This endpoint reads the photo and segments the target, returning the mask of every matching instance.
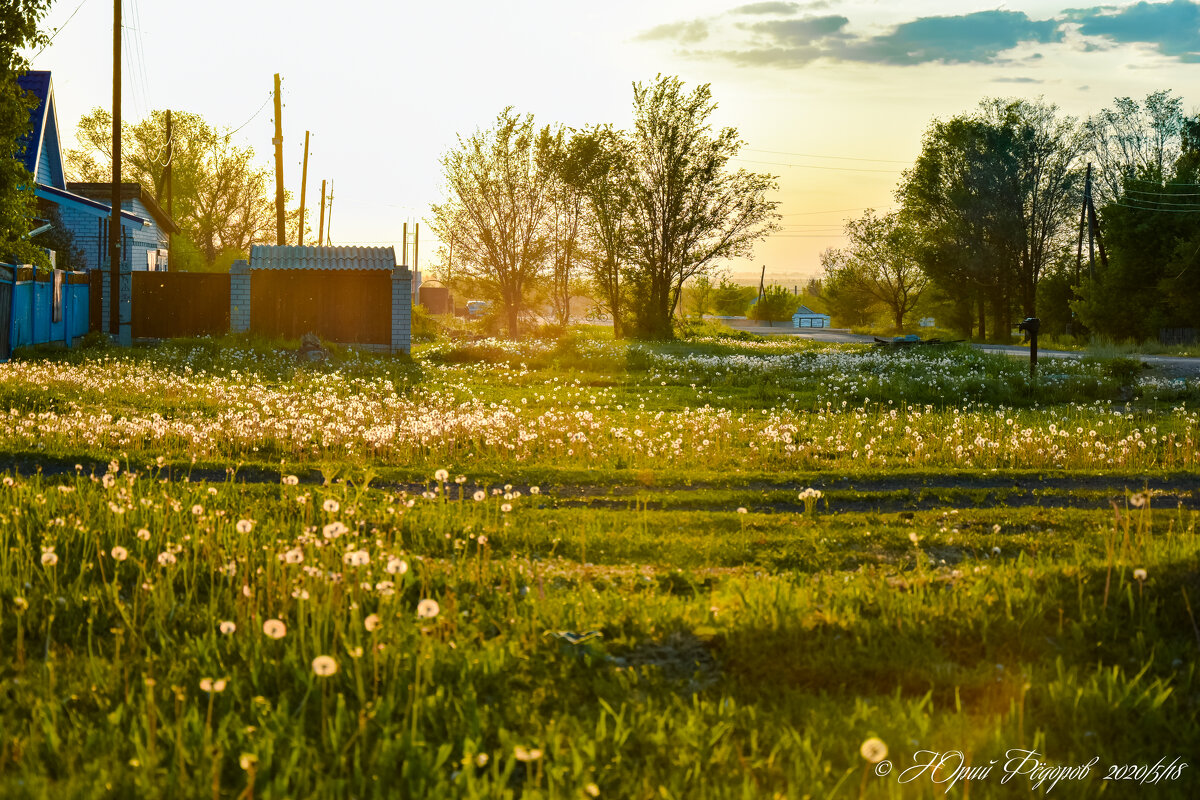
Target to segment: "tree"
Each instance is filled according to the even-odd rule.
[[[172,168],[172,214],[188,244],[172,245],[173,268],[185,266],[194,252],[198,257],[197,268],[210,268],[247,254],[252,244],[275,243],[275,212],[272,170],[256,162],[253,148],[233,145],[229,131],[214,128],[198,115],[180,110],[172,113],[173,138],[169,146],[165,139],[166,111],[156,109],[146,120],[122,127],[122,179],[139,183],[159,200],[165,201],[165,176],[168,159]],[[111,112],[97,107],[79,121],[76,136],[80,148],[67,150],[64,155],[68,171],[76,181],[111,182]],[[299,211],[294,209],[287,214],[287,242],[297,242]]]
[[[765,287],[762,295],[750,309],[750,317],[755,320],[766,321],[772,326],[777,322],[791,320],[799,305],[798,298],[787,291],[785,287],[772,285]]]
[[[709,275],[705,274],[693,279],[690,285],[690,299],[692,313],[697,317],[701,318],[706,314],[710,313],[713,307],[713,301],[716,288],[713,284]]]
[[[852,279],[850,272],[841,269],[840,252],[833,248],[827,248],[821,255],[821,261],[825,276],[821,280],[821,297],[826,305],[826,309],[833,319],[847,326],[861,326],[869,324],[880,310],[879,300],[866,292],[860,282]]]
[[[1037,281],[1066,243],[1076,208],[1078,181],[1078,157],[1084,145],[1072,118],[1059,119],[1055,106],[1022,100],[984,100],[975,114],[935,122],[926,133],[916,165],[906,173],[898,195],[906,214],[921,228],[923,245],[918,255],[926,272],[968,315],[972,299],[977,303],[980,337],[986,338],[986,306],[991,307],[996,335],[1007,338],[1012,305],[1016,300],[1027,315],[1035,313]]]
[[[844,228],[849,241],[844,248],[828,250],[823,260],[828,278],[842,291],[849,291],[887,306],[897,333],[902,332],[904,318],[917,304],[929,281],[918,260],[917,234],[912,226],[902,221],[896,211],[879,216],[869,208],[860,219],[848,222]]]
[[[626,308],[625,287],[622,277],[629,248],[630,208],[632,201],[632,172],[628,152],[628,143],[624,135],[608,126],[597,126],[576,134],[571,143],[579,159],[579,170],[572,175],[586,199],[587,211],[584,217],[585,249],[590,276],[603,306],[612,316],[615,338],[621,338],[624,332]]]
[[[582,256],[581,247],[586,206],[585,175],[589,169],[592,153],[588,142],[577,134],[568,140],[565,131],[560,128],[552,132],[547,129],[541,134],[546,137],[538,146],[539,169],[555,176],[549,194],[548,236],[551,285],[551,303],[558,325],[565,327],[570,320],[570,301],[577,284],[575,280],[575,268]]]
[[[525,296],[542,273],[548,249],[546,224],[549,217],[556,176],[540,153],[553,142],[549,130],[536,131],[532,114],[521,118],[509,107],[499,114],[492,128],[458,140],[458,146],[441,158],[447,193],[446,202],[433,206],[434,229],[443,239],[454,241],[458,268],[477,280],[503,308],[509,336],[516,339]]]
[[[746,312],[747,308],[758,292],[752,287],[746,286],[733,282],[727,274],[722,274],[719,283],[713,291],[712,304],[715,313],[721,316],[743,316]]]
[[[49,265],[44,252],[27,240],[37,210],[33,176],[25,169],[23,159],[29,133],[30,113],[35,105],[31,96],[20,88],[17,78],[28,69],[28,62],[19,51],[45,41],[45,36],[38,31],[38,24],[50,5],[49,0],[0,0],[0,61],[4,71],[0,75],[0,259],[13,263],[30,263],[42,266]]]
[[[644,338],[671,338],[674,315],[685,280],[705,272],[722,259],[751,254],[752,244],[776,228],[775,202],[766,199],[766,193],[778,187],[772,176],[728,170],[728,163],[742,147],[736,129],[726,128],[712,136],[709,120],[716,108],[707,83],[686,94],[679,78],[659,76],[652,84],[634,84],[635,127],[630,137],[632,172],[628,280],[635,303],[633,309],[636,334]]]
[[[1134,191],[1147,187],[1127,186],[1130,181],[1145,181],[1156,186],[1166,180],[1174,163],[1181,153],[1186,120],[1182,111],[1182,100],[1173,96],[1171,90],[1161,90],[1147,95],[1143,105],[1128,97],[1115,98],[1112,106],[1089,118],[1083,126],[1091,156],[1096,160],[1096,181],[1094,191],[1098,205],[1104,205],[1122,196],[1128,190]]]

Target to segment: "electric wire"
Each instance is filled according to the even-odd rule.
[[[838,160],[887,163],[907,164],[911,163],[910,161],[856,157],[825,155],[784,151],[778,151],[750,148],[745,148],[745,152],[753,152],[780,155],[786,155],[813,158],[820,158]]]
[[[34,60],[51,45],[59,33],[64,30],[74,17],[88,0],[82,0],[67,19],[60,27],[56,28],[54,32],[42,47],[33,55]]]

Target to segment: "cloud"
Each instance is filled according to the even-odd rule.
[[[1038,79],[1027,77],[999,77],[992,79],[992,82],[1022,84],[1039,84],[1044,82],[1040,79]]]
[[[1054,20],[1032,20],[1024,12],[993,10],[955,16],[925,17],[901,24],[888,33],[851,42],[840,56],[842,60],[898,65],[912,65],[932,62],[953,63],[993,63],[999,53],[1028,42],[1043,44],[1061,41],[1063,35]]]
[[[1066,20],[1079,24],[1079,32],[1085,36],[1098,37],[1117,44],[1150,44],[1162,54],[1185,63],[1200,63],[1200,4],[1191,0],[1173,0],[1161,3],[1151,3],[1143,1],[1125,7],[1099,6],[1086,9],[1071,9],[1065,12]]]
[[[698,57],[719,58],[745,65],[801,66],[817,61],[905,66],[933,63],[952,64],[992,64],[1004,61],[1002,54],[1024,44],[1047,45],[1061,43],[1072,28],[1085,38],[1081,48],[1086,52],[1110,49],[1125,44],[1147,44],[1160,53],[1183,63],[1200,63],[1200,0],[1174,0],[1065,9],[1054,19],[1034,19],[1023,12],[998,9],[954,15],[917,17],[875,34],[853,32],[848,17],[811,13],[835,5],[829,0],[806,2],[763,1],[737,6],[722,16],[660,25],[635,37],[643,41],[673,41],[688,48],[682,54]],[[700,50],[693,45],[718,40],[721,46]],[[745,18],[730,25],[727,15]]]
[[[635,40],[646,41],[675,40],[683,44],[692,44],[702,41],[708,37],[708,24],[706,20],[696,20],[663,24],[645,31],[637,36]]]

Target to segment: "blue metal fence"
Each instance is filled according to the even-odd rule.
[[[15,348],[43,343],[60,342],[69,347],[74,339],[87,334],[89,321],[89,287],[86,273],[56,270],[35,272],[31,267],[0,264],[0,283],[8,287],[7,297],[0,297],[0,326],[7,334],[7,342],[1,342],[0,357],[7,359]]]

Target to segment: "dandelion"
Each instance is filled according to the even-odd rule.
[[[455,477],[455,483],[460,485],[465,483],[467,481],[467,477],[464,475],[459,475]]]
[[[914,531],[910,531],[908,535],[909,540],[915,545],[919,543],[920,539],[919,535]]]
[[[13,604],[17,607],[18,613],[26,611],[28,608],[28,602],[24,597],[18,596],[13,599]]]
[[[513,506],[509,503],[504,503],[500,506],[500,510],[505,513],[511,512]]]
[[[477,539],[478,546],[482,546],[486,545],[488,541],[488,537],[485,535],[479,535]]]
[[[419,602],[417,609],[417,614],[419,618],[427,619],[431,619],[437,616],[440,612],[440,608],[437,602],[432,599],[424,599]]]
[[[369,632],[373,632],[379,628],[382,624],[381,619],[378,614],[373,613],[364,618],[364,628]]]
[[[301,564],[304,560],[304,552],[299,548],[293,548],[284,553],[284,559],[287,564]]]
[[[199,686],[203,692],[210,693],[221,693],[226,687],[227,683],[226,679],[220,679],[214,680],[208,677],[200,679]]]
[[[287,632],[286,626],[281,620],[272,618],[265,621],[262,629],[264,634],[270,638],[278,640],[283,638]]]
[[[743,507],[738,507],[737,509],[737,513],[743,515],[748,513],[748,512],[747,508]]]
[[[878,738],[872,737],[864,741],[860,747],[860,755],[868,762],[872,764],[876,764],[882,761],[888,755],[888,748],[885,742]]]
[[[587,784],[584,789],[585,793],[591,797],[594,798],[598,797],[600,793],[600,789],[596,783],[592,782]]]
[[[1002,552],[1000,546],[993,546],[991,552],[993,556],[1000,556]]]
[[[329,498],[324,501],[322,506],[323,510],[329,513],[337,513],[341,507],[337,499]]]
[[[236,630],[236,624],[231,621],[222,621],[219,626],[220,633],[224,635],[232,635]]]
[[[339,521],[335,521],[324,526],[322,530],[323,536],[328,539],[334,539],[346,533],[350,530],[346,525]]]
[[[258,763],[258,759],[256,755],[251,753],[242,753],[239,758],[239,765],[243,770],[248,772],[254,769]]]
[[[477,502],[483,501],[486,497],[485,491],[481,490],[477,490],[473,495],[473,499]]]
[[[1144,493],[1136,493],[1130,497],[1130,504],[1136,508],[1141,508],[1146,505],[1148,498],[1148,494]]]
[[[157,556],[157,562],[159,565],[164,567],[175,564],[177,560],[174,554],[164,551]]]
[[[343,557],[343,562],[350,566],[364,566],[368,564],[370,560],[369,555],[366,550],[358,550],[345,553]]]
[[[386,571],[390,574],[406,574],[409,568],[407,562],[401,559],[393,557],[394,558],[390,558],[386,566]]]
[[[519,761],[528,763],[540,759],[543,754],[542,749],[532,748],[528,749],[519,745],[514,748],[514,757]]]
[[[142,528],[137,531],[136,534],[137,538],[142,541],[148,541],[150,538],[150,533],[148,529]]]
[[[110,474],[105,474],[101,480],[102,484],[106,489],[110,489],[115,486],[116,480],[114,476]],[[12,478],[5,478],[6,485],[12,486]]]
[[[998,524],[994,524],[992,528],[993,533],[995,534],[999,534],[1001,530],[1001,526]]]
[[[298,477],[294,475],[288,475],[283,477],[282,482],[285,485],[293,486],[298,485],[299,481]]]
[[[480,753],[475,756],[475,763],[477,767],[482,768],[486,766],[489,762],[490,758],[487,753]]]
[[[192,505],[191,512],[193,516],[199,516],[203,514],[205,510],[203,506],[199,504]]]
[[[357,659],[361,658],[364,652],[362,646],[356,646],[348,650],[352,658]]]
[[[1138,568],[1133,571],[1133,576],[1135,580],[1139,581],[1139,583],[1145,581],[1147,578],[1147,571],[1143,568]]]
[[[435,473],[435,480],[442,483],[446,482],[449,478],[449,474],[447,470],[443,469],[438,469]]]
[[[531,495],[540,495],[540,487],[535,485],[536,486],[531,486],[529,490]]]
[[[114,546],[111,551],[111,555],[113,559],[119,562],[122,562],[128,558],[128,551],[123,546]]]
[[[315,657],[312,663],[313,672],[317,675],[323,677],[327,677],[336,673],[338,666],[336,662],[332,657],[325,655]]]
[[[41,564],[44,566],[51,567],[56,565],[58,561],[58,555],[51,549],[42,553],[41,558]]]
[[[248,534],[252,531],[255,524],[254,520],[242,519],[236,523],[236,529],[239,534]]]

